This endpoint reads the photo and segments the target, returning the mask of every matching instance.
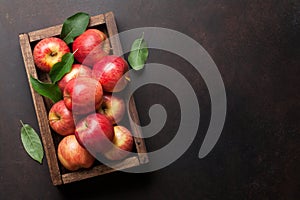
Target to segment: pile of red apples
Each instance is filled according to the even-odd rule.
[[[95,157],[101,156],[108,160],[120,160],[126,158],[133,148],[133,137],[130,131],[124,126],[118,124],[124,116],[126,108],[124,100],[114,94],[121,91],[126,87],[128,80],[124,75],[128,70],[128,63],[123,58],[110,54],[110,46],[105,33],[96,29],[88,29],[83,33],[75,38],[74,42],[69,45],[59,38],[55,37],[51,37],[43,39],[36,44],[33,51],[34,61],[37,67],[44,72],[49,73],[53,65],[61,61],[63,55],[70,52],[74,55],[75,61],[70,72],[66,74],[58,83],[58,85],[63,95],[63,99],[53,104],[48,114],[49,124],[52,130],[63,137],[59,143],[57,151],[58,158],[62,165],[68,170],[73,171],[83,168],[90,168],[95,163]]]

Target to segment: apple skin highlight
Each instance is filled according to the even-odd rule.
[[[33,56],[35,65],[41,70],[48,73],[50,71],[54,64],[61,61],[63,55],[70,52],[69,48],[65,42],[59,38],[54,37],[51,37],[43,39],[36,44],[33,51]]]

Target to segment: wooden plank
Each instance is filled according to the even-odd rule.
[[[120,170],[136,166],[140,165],[139,164],[139,159],[136,157],[130,157],[120,162],[113,165],[112,164],[112,168],[109,167],[105,165],[99,165],[94,167],[90,169],[83,170],[65,174],[62,175],[62,179],[64,184],[82,180],[100,175],[101,175],[113,172],[117,170]]]
[[[47,37],[59,36],[61,32],[62,26],[62,24],[58,25],[42,29],[34,31],[28,33],[30,40],[30,42],[32,42],[40,40]],[[90,20],[89,27],[98,25],[103,24],[105,23],[105,19],[104,14],[99,14],[101,15],[94,16],[90,18]]]
[[[105,17],[104,14],[99,14],[101,15],[92,16],[90,19],[89,27],[100,25],[106,23],[105,21]]]
[[[118,56],[122,56],[123,58],[123,51],[122,49],[120,40],[118,34],[118,30],[116,25],[114,16],[113,12],[109,12],[105,14],[105,17],[107,29],[111,46],[113,50],[113,54]]]
[[[61,30],[62,26],[63,25],[58,25],[54,26],[47,28],[31,32],[28,33],[28,35],[31,43],[32,42],[37,41],[42,39],[44,38],[56,36],[60,35]]]
[[[128,113],[129,118],[131,117],[132,120],[130,120],[129,119],[132,130],[134,133],[135,137],[134,139],[137,150],[138,156],[139,154],[139,159],[141,164],[144,164],[149,162],[149,158],[147,154],[146,155],[147,151],[146,146],[143,138],[142,133],[140,126],[140,122],[135,102],[133,96],[129,101],[129,107],[127,111]]]
[[[46,157],[48,164],[51,177],[52,181],[54,185],[58,185],[62,183],[61,176],[57,160],[56,151],[54,144],[52,139],[51,132],[48,122],[48,118],[46,109],[43,100],[42,96],[35,92],[33,88],[30,83],[30,74],[37,79],[37,74],[33,59],[28,34],[20,34],[19,37],[20,44],[23,57],[29,85],[32,96],[33,102],[35,109],[39,126],[41,136]]]
[[[133,96],[130,100],[129,104],[128,115],[132,117],[132,118],[135,123],[131,122],[131,126],[135,134],[135,142],[139,156],[139,157],[141,164],[149,163],[149,159],[146,153],[147,153],[146,146],[143,139],[141,130],[139,126],[140,124],[139,117],[137,112],[136,105]],[[107,22],[107,27],[113,52],[114,54],[119,56],[123,56],[123,52],[118,34],[119,33],[116,24],[114,16],[115,15],[111,12],[105,14],[106,24]]]

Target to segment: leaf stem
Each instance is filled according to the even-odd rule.
[[[72,28],[70,32],[64,37],[62,39],[64,40],[73,32],[74,28]]]
[[[137,55],[140,55],[139,54],[141,50],[141,46],[144,39],[144,33],[143,31],[142,36],[140,39],[139,44],[137,50],[138,51]],[[137,56],[136,56],[135,60],[137,61],[138,60],[138,56]]]
[[[145,39],[144,38],[144,32],[142,32],[142,35],[141,40]]]
[[[23,127],[24,125],[24,124],[22,120],[19,120],[22,125]]]

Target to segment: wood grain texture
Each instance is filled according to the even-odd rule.
[[[91,27],[99,25],[106,23],[104,14],[99,14],[101,15],[92,16],[90,19],[89,27]]]
[[[28,35],[30,39],[30,42],[32,42],[40,40],[44,38],[56,36],[60,35],[60,32],[62,28],[62,25],[58,25],[54,26],[47,28],[35,31],[29,32]]]
[[[141,129],[140,124],[140,122],[135,102],[133,96],[129,101],[129,107],[127,111],[128,113],[129,118],[132,118],[128,121],[130,121],[130,124],[135,137],[134,139],[137,150],[139,157],[140,163],[143,164],[147,163],[149,162],[149,158],[148,158],[146,146],[143,138]]]
[[[117,170],[120,170],[136,166],[140,165],[139,164],[139,159],[136,157],[130,157],[126,159],[109,167],[105,165],[99,165],[92,168],[64,174],[62,176],[63,183],[65,184],[82,180],[96,176],[101,175],[102,175],[113,172]]]
[[[63,25],[61,24],[59,25],[58,25],[42,29],[30,32],[28,34],[31,42],[37,41],[47,37],[59,36]],[[90,18],[89,27],[94,26],[101,25],[99,24],[104,24],[105,22],[104,14],[99,14],[101,15],[93,16]]]
[[[148,158],[146,146],[144,142],[140,126],[139,116],[137,111],[135,102],[133,97],[130,99],[128,111],[128,116],[131,117],[130,124],[135,136],[135,143],[139,157],[141,163],[144,164],[148,162],[149,162],[149,158]],[[117,26],[115,20],[113,12],[105,13],[105,17],[109,36],[114,55],[122,56],[123,58],[123,52],[120,40],[118,34]]]
[[[62,183],[61,176],[57,160],[56,151],[51,134],[51,131],[48,122],[48,117],[44,102],[42,96],[35,92],[33,88],[30,83],[30,75],[37,79],[37,74],[33,59],[32,53],[30,45],[29,38],[27,34],[21,34],[19,37],[21,49],[24,61],[27,77],[31,92],[34,106],[35,108],[41,136],[46,157],[48,164],[51,177],[52,181],[54,185],[58,185]]]
[[[119,56],[123,56],[123,51],[122,49],[120,40],[118,35],[118,31],[115,20],[113,12],[109,12],[105,14],[105,17],[107,29],[111,46],[113,50],[113,54]]]

